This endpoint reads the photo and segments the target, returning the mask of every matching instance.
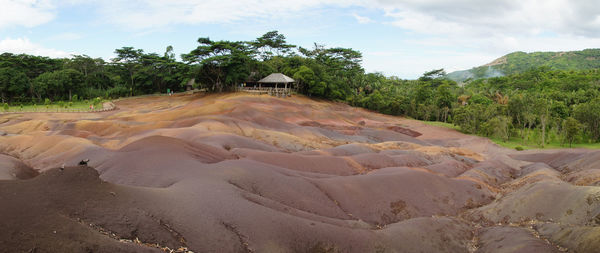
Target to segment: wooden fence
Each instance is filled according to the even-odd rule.
[[[272,96],[283,97],[291,96],[294,91],[293,89],[287,88],[283,88],[263,87],[241,87],[236,90],[240,92],[244,92],[261,95],[262,94],[268,94]]]
[[[2,109],[0,109],[0,115],[5,114],[12,114],[35,113],[95,113],[112,111],[118,109],[112,102],[104,102],[101,109],[94,109],[72,108],[41,108],[34,110],[17,110],[5,111]]]

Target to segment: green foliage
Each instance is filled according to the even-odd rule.
[[[115,98],[124,97],[128,95],[129,91],[126,87],[122,86],[115,86],[115,87],[108,89],[106,93],[107,94],[106,96],[110,98]]]
[[[4,111],[8,111],[9,110],[9,106],[8,103],[4,103],[3,106]]]
[[[200,88],[215,92],[235,90],[242,83],[256,81],[274,72],[281,72],[296,79],[298,92],[311,96],[348,103],[382,113],[444,123],[451,122],[463,132],[488,136],[503,143],[519,140],[519,146],[535,145],[542,147],[559,141],[577,146],[579,142],[600,142],[600,49],[561,53],[513,53],[494,62],[493,66],[485,66],[460,74],[467,79],[462,86],[451,80],[442,68],[429,71],[417,80],[403,80],[396,77],[387,77],[380,73],[366,73],[362,67],[362,53],[350,48],[328,47],[315,43],[313,48],[296,47],[287,43],[284,35],[271,30],[254,41],[214,41],[207,37],[198,38],[198,47],[181,56],[183,63],[176,60],[173,47],[168,46],[164,53],[147,53],[140,49],[125,47],[115,50],[115,58],[109,62],[84,55],[76,55],[69,59],[52,59],[39,56],[0,54],[0,103],[29,104],[44,102],[46,108],[52,107],[51,101],[69,101],[73,103],[58,102],[61,107],[79,106],[80,99],[99,108],[103,98],[115,98],[136,95],[160,93],[166,90],[181,91],[188,80],[194,79]]]
[[[519,151],[523,151],[525,149],[521,146],[517,146],[516,145],[515,150]]]
[[[95,99],[94,97],[93,103],[94,107],[97,107],[102,105],[102,98],[98,97],[96,97]]]
[[[581,125],[578,120],[572,117],[568,117],[563,122],[562,129],[563,127],[564,135],[564,141],[568,143],[571,148],[572,144],[576,137],[580,134],[581,130]]]
[[[518,74],[530,71],[532,69],[544,68],[548,70],[566,70],[564,71],[596,69],[600,68],[600,49],[587,49],[582,51],[560,52],[536,52],[532,53],[516,52],[506,55],[494,61],[492,64],[463,71],[457,71],[447,75],[450,79],[461,82],[470,79],[476,79]],[[584,83],[567,83],[566,85],[572,87],[566,89],[577,90],[579,85]]]
[[[580,122],[584,124],[586,133],[590,134],[591,138],[596,142],[600,141],[600,98],[596,98],[591,101],[579,104],[574,107],[574,118]]]

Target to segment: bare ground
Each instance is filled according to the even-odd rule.
[[[398,117],[387,116],[339,104],[313,100],[300,96],[285,99],[241,94],[133,98],[115,102],[119,110],[103,113],[71,114],[16,114],[0,116],[0,226],[0,252],[339,252],[597,252],[600,247],[600,152],[589,150],[513,151],[496,146],[488,140]],[[89,167],[76,165],[83,159],[90,159]]]

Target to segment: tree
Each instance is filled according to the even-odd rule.
[[[126,69],[129,75],[130,82],[129,85],[131,95],[133,95],[133,90],[135,87],[134,76],[140,68],[140,60],[143,53],[143,49],[137,49],[137,50],[132,47],[122,47],[124,48],[114,50],[116,55],[117,53],[117,57],[112,60],[113,62],[122,66]]]
[[[297,71],[294,73],[293,77],[297,82],[297,84],[300,88],[302,91],[305,87],[309,87],[314,86],[317,81],[317,78],[313,70],[308,67],[303,65],[299,67]]]
[[[181,56],[186,62],[199,64],[201,74],[198,78],[211,83],[210,90],[215,91],[222,91],[228,87],[232,87],[236,84],[245,81],[250,74],[250,67],[255,53],[246,42],[213,41],[208,38],[199,38],[198,41],[200,45],[189,53]]]
[[[487,121],[486,124],[487,129],[486,130],[488,135],[492,135],[496,137],[501,139],[503,142],[507,142],[510,138],[510,128],[512,127],[511,122],[512,121],[510,117],[506,116],[497,116]]]
[[[425,73],[418,79],[421,81],[430,81],[436,79],[444,78],[446,76],[446,72],[443,68],[441,69],[436,69]]]
[[[29,85],[29,78],[22,72],[10,67],[0,68],[0,99],[2,103],[10,102],[16,98],[24,98]]]
[[[281,56],[290,52],[292,48],[296,47],[295,45],[287,44],[285,36],[277,31],[269,31],[254,41],[250,43],[254,49],[258,51],[260,57],[264,60],[271,59],[274,55]]]
[[[440,121],[446,122],[447,121],[448,113],[452,107],[452,105],[456,100],[456,96],[453,95],[450,90],[450,86],[448,84],[444,84],[437,87],[435,95],[436,105],[441,112],[442,112],[438,119]]]
[[[574,118],[585,125],[585,129],[591,135],[592,139],[596,142],[600,140],[600,99],[597,98],[589,102],[577,105],[574,109]]]
[[[564,140],[569,143],[569,147],[572,147],[572,144],[579,133],[580,133],[581,129],[581,124],[575,118],[571,117],[567,117],[566,120],[563,121],[563,125],[562,125]]]
[[[72,69],[67,69],[51,72],[47,72],[39,76],[33,80],[32,90],[39,100],[43,98],[43,97],[53,99],[53,100],[70,99],[73,92],[77,92],[81,90],[83,82],[83,74],[76,70]]]
[[[546,143],[546,135],[547,123],[550,116],[551,100],[550,101],[544,98],[539,98],[535,100],[534,104],[535,112],[538,116],[539,122],[540,120],[541,140],[541,147],[544,147]]]

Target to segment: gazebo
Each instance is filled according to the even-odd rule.
[[[259,89],[265,88],[269,88],[271,94],[276,93],[274,94],[280,95],[278,94],[289,95],[290,93],[288,87],[288,83],[291,90],[292,84],[295,83],[295,80],[281,73],[273,73],[258,81]],[[284,84],[282,88],[278,87],[279,84]]]

